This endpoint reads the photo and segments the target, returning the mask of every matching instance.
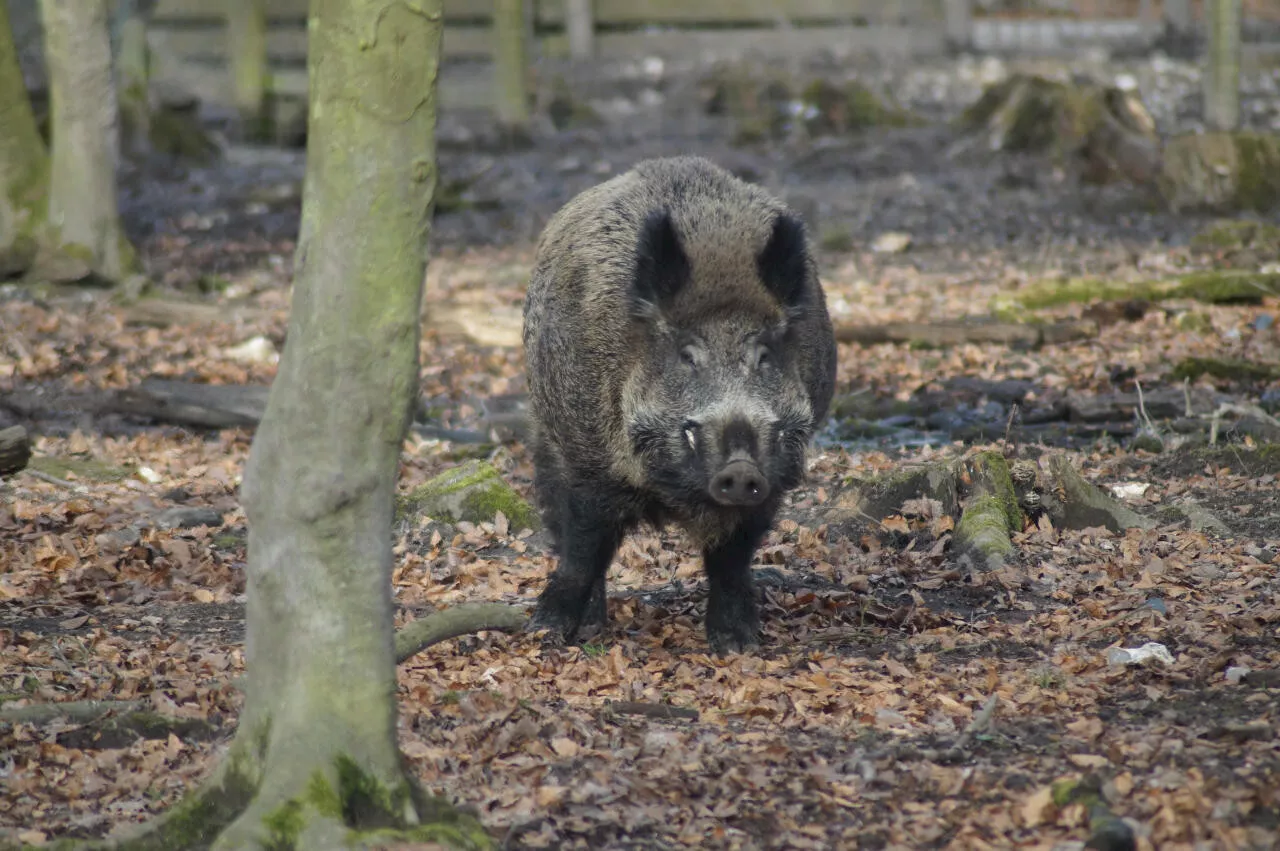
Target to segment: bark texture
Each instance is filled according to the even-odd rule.
[[[230,57],[234,86],[234,102],[242,120],[242,130],[247,138],[262,141],[271,136],[271,121],[269,116],[266,9],[266,0],[229,0],[227,7],[227,46]]]
[[[41,0],[50,83],[52,152],[48,215],[51,243],[86,267],[86,272],[117,281],[133,269],[133,253],[120,227],[115,180],[118,157],[117,104],[112,71],[105,0]]]
[[[31,223],[39,217],[47,188],[48,158],[35,121],[21,71],[9,21],[7,3],[0,2],[0,277],[21,273],[29,264],[35,249],[29,235]]]
[[[495,102],[498,120],[510,131],[519,133],[526,130],[529,120],[529,110],[525,76],[527,65],[525,35],[524,0],[495,0],[493,9]]]

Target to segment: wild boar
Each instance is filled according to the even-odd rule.
[[[524,307],[523,339],[526,350],[536,497],[560,562],[538,600],[531,625],[571,642],[583,626],[605,624],[605,574],[623,537],[641,522],[679,524],[702,551],[709,589],[705,632],[715,653],[758,647],[759,619],[751,571],[752,555],[771,527],[783,496],[803,481],[808,441],[827,415],[835,378],[835,340],[817,272],[800,219],[772,196],[700,157],[652,159],[575,197],[551,219],[540,240]]]

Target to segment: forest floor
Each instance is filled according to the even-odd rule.
[[[701,626],[706,594],[697,558],[676,533],[647,531],[627,539],[610,574],[609,631],[580,647],[549,649],[532,636],[484,633],[431,647],[400,666],[401,747],[425,787],[473,809],[504,848],[1082,848],[1097,831],[1086,799],[1063,792],[1075,780],[1130,826],[1137,843],[1093,847],[1265,849],[1280,846],[1280,453],[1264,419],[1227,420],[1215,448],[1202,445],[1206,415],[1224,402],[1275,413],[1280,394],[1279,300],[1273,295],[1223,305],[1171,299],[1123,309],[1069,302],[1034,310],[1037,321],[1095,319],[1095,335],[1033,348],[972,341],[935,348],[894,343],[840,346],[837,419],[816,446],[809,482],[794,495],[758,558],[766,640],[759,653],[710,657]],[[0,724],[0,837],[36,843],[62,836],[99,836],[162,811],[207,773],[233,728],[242,696],[245,520],[236,496],[253,429],[198,430],[148,421],[112,408],[115,393],[153,377],[217,384],[269,384],[285,331],[301,169],[298,151],[242,151],[210,168],[149,164],[126,176],[127,225],[162,291],[219,308],[207,321],[146,322],[103,292],[6,285],[0,295],[0,427],[20,422],[36,435],[32,468],[0,484],[0,691],[7,706],[93,699],[132,700],[195,724],[135,736],[88,723]],[[484,431],[483,400],[522,392],[522,353],[512,331],[540,226],[572,194],[648,155],[701,152],[784,194],[811,218],[829,301],[837,323],[880,324],[970,319],[1048,282],[1086,274],[1127,282],[1203,269],[1258,269],[1277,261],[1254,248],[1195,250],[1188,243],[1213,217],[1169,214],[1122,186],[1086,186],[1047,160],[1009,155],[945,158],[954,131],[944,120],[978,92],[974,81],[939,64],[931,96],[900,97],[932,123],[801,144],[731,145],[729,129],[696,108],[696,84],[643,67],[600,97],[601,126],[535,133],[532,146],[513,152],[486,146],[484,121],[457,115],[441,119],[441,176],[451,198],[437,217],[428,277],[428,317],[452,310],[491,318],[493,340],[429,322],[422,343],[422,420],[404,449],[401,491],[480,452],[527,495],[531,463],[520,441],[450,442],[441,430]],[[1002,574],[965,574],[948,561],[950,517],[902,518],[854,533],[827,514],[851,479],[982,449],[1032,461],[1062,451],[1085,477],[1146,515],[1191,500],[1223,524],[1161,523],[1146,531],[1059,530],[1042,517],[1016,536],[1016,561]],[[394,583],[400,623],[463,601],[532,602],[549,570],[544,537],[497,517],[492,523],[444,525],[421,517],[397,525]],[[1226,358],[1269,366],[1272,372],[1181,378],[1189,358]],[[1169,664],[1113,665],[1109,649],[1164,645]],[[671,719],[620,712],[612,700],[692,709]],[[884,233],[909,235],[891,251],[872,250]],[[1044,430],[1025,413],[1066,411]],[[1137,391],[1166,406],[1141,416]],[[1111,414],[1083,416],[1091,400]]]

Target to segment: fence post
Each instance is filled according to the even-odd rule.
[[[944,15],[945,39],[949,49],[956,52],[968,50],[971,45],[972,0],[944,0]]]
[[[527,129],[529,114],[526,84],[527,58],[525,0],[495,0],[493,7],[494,48],[493,63],[495,107],[499,124],[507,131],[514,134],[523,134]]]
[[[1172,55],[1190,58],[1197,52],[1197,43],[1192,5],[1192,0],[1163,0],[1164,33],[1161,40],[1166,50]]]
[[[1207,64],[1205,69],[1203,97],[1205,121],[1211,129],[1221,131],[1235,130],[1239,119],[1239,80],[1241,45],[1241,0],[1207,0],[1206,9],[1209,38]]]
[[[564,0],[565,25],[567,34],[570,57],[574,60],[583,60],[591,58],[594,52],[594,37],[593,0]]]

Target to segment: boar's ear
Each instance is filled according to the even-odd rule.
[[[805,296],[805,284],[808,271],[808,255],[804,224],[792,214],[783,212],[775,220],[770,237],[757,258],[758,272],[765,286],[779,301],[784,307],[796,307]]]
[[[663,306],[689,281],[691,274],[690,264],[667,210],[655,210],[647,215],[641,226],[637,243],[635,276],[632,294],[636,315],[646,315]]]

